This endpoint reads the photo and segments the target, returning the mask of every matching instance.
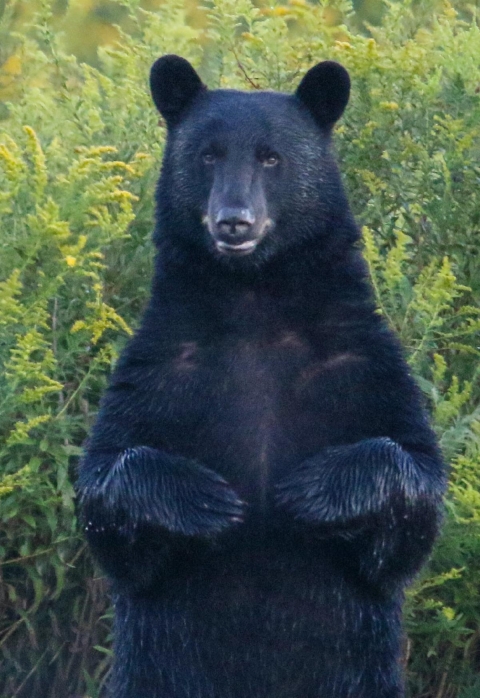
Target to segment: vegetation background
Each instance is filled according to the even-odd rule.
[[[110,660],[110,612],[105,582],[92,565],[77,527],[72,483],[82,443],[93,420],[110,367],[138,319],[149,288],[151,264],[152,195],[166,134],[150,102],[147,86],[150,65],[161,53],[176,52],[192,60],[210,86],[292,91],[305,70],[324,57],[338,60],[349,69],[353,82],[352,102],[336,131],[336,143],[350,198],[364,231],[364,244],[380,309],[402,338],[413,371],[423,390],[451,470],[444,534],[426,571],[407,594],[405,664],[412,698],[477,698],[480,694],[480,99],[480,52],[479,3],[414,0],[399,2],[328,0],[257,0],[205,0],[203,7],[194,0],[37,0],[0,0],[0,575],[0,698],[97,698],[106,682]]]

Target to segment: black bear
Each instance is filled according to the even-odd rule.
[[[348,72],[335,62],[321,62],[306,73],[294,94],[207,89],[188,61],[168,55],[155,62],[151,74],[152,97],[169,130],[157,194],[156,265],[151,298],[140,327],[119,359],[80,467],[78,488],[85,531],[91,547],[112,582],[115,606],[115,662],[110,689],[113,698],[397,698],[404,693],[399,659],[402,641],[401,610],[403,589],[428,556],[438,528],[445,475],[438,447],[397,341],[376,309],[354,222],[331,149],[331,130],[347,104],[350,88]]]

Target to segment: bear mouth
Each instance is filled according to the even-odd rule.
[[[217,250],[223,254],[231,255],[235,255],[239,256],[248,254],[252,252],[258,244],[258,240],[249,240],[242,242],[237,243],[229,242],[228,243],[222,240],[216,239],[215,243]]]

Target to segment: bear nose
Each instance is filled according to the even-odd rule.
[[[255,222],[255,218],[252,211],[247,208],[222,207],[218,212],[215,220],[218,232],[228,235],[244,235],[249,231]]]

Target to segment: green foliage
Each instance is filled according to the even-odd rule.
[[[336,140],[349,193],[364,230],[364,244],[380,310],[400,335],[430,408],[445,453],[452,466],[444,535],[427,570],[408,593],[407,618],[410,695],[432,698],[472,698],[479,690],[480,610],[480,417],[478,376],[480,323],[478,266],[480,201],[476,193],[480,180],[480,30],[466,3],[452,4],[421,0],[387,4],[381,26],[360,33],[348,0],[290,0],[289,4],[254,5],[248,0],[213,0],[193,27],[182,0],[168,0],[150,12],[138,0],[118,0],[108,4],[123,17],[116,44],[99,49],[95,67],[81,63],[68,52],[54,1],[46,0],[23,33],[11,36],[15,89],[0,128],[0,515],[0,698],[24,697],[99,696],[110,663],[110,611],[105,605],[105,585],[94,573],[77,529],[72,486],[80,447],[93,420],[109,368],[138,318],[148,291],[151,262],[152,194],[165,137],[146,90],[150,64],[162,53],[177,52],[192,60],[210,86],[293,90],[304,70],[325,57],[339,60],[350,70],[353,82],[352,103],[337,130]],[[0,35],[6,36],[17,2],[8,2]]]
[[[456,696],[464,698],[480,684],[477,663],[480,632],[480,604],[477,591],[480,578],[480,411],[478,395],[480,316],[478,307],[462,304],[463,298],[471,289],[458,283],[448,258],[434,259],[421,271],[415,282],[411,281],[411,241],[405,233],[397,230],[394,244],[382,255],[371,230],[364,227],[365,252],[379,303],[379,308],[399,334],[409,354],[409,362],[429,402],[433,419],[445,457],[452,466],[444,531],[429,568],[407,593],[406,624],[409,637],[407,645],[411,696]],[[462,381],[451,369],[456,366],[471,379]]]

